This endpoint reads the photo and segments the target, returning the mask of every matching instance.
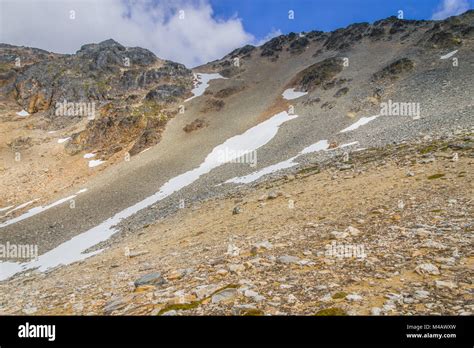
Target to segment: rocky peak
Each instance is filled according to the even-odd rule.
[[[151,51],[138,47],[126,47],[111,39],[102,42],[83,45],[74,55],[53,55],[45,51],[21,48],[5,45],[0,48],[0,64],[4,59],[8,73],[0,73],[0,85],[2,93],[13,98],[26,110],[31,114],[40,113],[48,119],[50,128],[58,129],[79,122],[83,115],[64,117],[56,114],[57,104],[62,103],[83,103],[94,102],[96,113],[100,118],[89,123],[85,132],[74,134],[68,148],[68,152],[75,153],[82,150],[83,146],[104,147],[104,151],[108,153],[112,138],[123,138],[125,142],[139,138],[140,145],[136,151],[159,140],[159,131],[163,126],[164,114],[171,116],[174,109],[172,104],[186,98],[193,86],[193,76],[191,71],[181,64],[158,59]],[[27,51],[32,55],[39,56],[30,65],[15,69],[15,59],[21,51],[24,56]],[[132,107],[124,101],[134,100]],[[142,133],[146,135],[144,139],[140,138]],[[113,129],[121,129],[118,134]],[[130,126],[131,119],[134,126]]]
[[[83,45],[80,49],[76,54],[85,53],[95,52],[97,51],[108,50],[106,49],[112,50],[114,49],[120,51],[125,51],[125,47],[119,43],[112,39],[108,39],[99,43],[92,43]]]
[[[126,67],[135,64],[142,66],[151,65],[157,61],[157,57],[149,50],[137,47],[127,48],[112,39],[108,39],[97,44],[87,44],[82,46],[80,50],[76,52],[76,57],[93,61],[93,67],[97,69],[105,69],[111,66],[124,66]]]

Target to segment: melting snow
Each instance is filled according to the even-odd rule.
[[[445,60],[443,59],[447,59],[455,55],[458,51],[459,50],[455,50],[455,51],[450,52],[447,54],[440,57],[440,59]]]
[[[96,156],[97,155],[92,153],[88,153],[84,155],[83,158],[87,159],[92,158]]]
[[[62,138],[57,140],[57,144],[58,143],[60,144],[65,142],[71,139],[71,137],[66,137],[68,138]]]
[[[327,140],[322,140],[305,148],[297,155],[287,160],[266,167],[260,170],[241,177],[235,177],[228,180],[224,183],[248,184],[264,176],[265,175],[273,173],[283,169],[290,168],[299,164],[295,160],[301,155],[328,149],[329,145]]]
[[[33,203],[38,200],[40,199],[38,198],[39,199],[35,199],[31,201],[21,204],[15,208],[7,212],[6,215],[8,215],[14,211],[19,210]],[[1,228],[1,224],[0,226]]]
[[[329,146],[328,141],[326,140],[321,140],[316,143],[309,146],[303,149],[300,153],[301,154],[306,154],[315,152],[323,150],[326,150]]]
[[[88,164],[89,167],[92,168],[100,165],[106,161],[98,160],[90,160]]]
[[[241,177],[235,177],[230,179],[225,182],[226,183],[246,184],[255,181],[261,177],[278,171],[284,169],[290,168],[299,164],[295,162],[296,156],[286,160],[266,167],[260,170]]]
[[[122,220],[131,216],[137,212],[163,199],[198,180],[201,176],[208,173],[213,169],[221,165],[220,154],[227,149],[231,149],[230,153],[236,153],[236,159],[241,151],[253,151],[268,143],[277,133],[280,126],[284,123],[297,117],[297,115],[289,115],[284,111],[249,129],[242,134],[230,138],[220,145],[216,146],[207,156],[200,166],[175,177],[163,184],[158,192],[131,206],[115,214],[115,215],[89,230],[76,236],[32,261],[20,264],[11,262],[0,263],[0,280],[6,279],[23,270],[37,268],[42,271],[61,265],[66,265],[87,258],[100,252],[100,250],[84,254],[83,251],[107,239],[118,231],[112,227],[116,225]]]
[[[291,88],[285,90],[282,95],[284,99],[289,100],[295,99],[305,95],[308,93],[306,92],[299,92],[295,91],[295,88]]]
[[[8,207],[0,208],[0,212],[7,210],[8,210],[14,207],[15,206],[6,206]]]
[[[381,115],[374,115],[376,116],[365,117],[361,117],[360,119],[350,126],[340,131],[340,133],[344,133],[347,132],[352,131],[372,121],[380,116]]]
[[[355,145],[358,145],[359,143],[358,141],[354,141],[354,142],[342,144],[338,147],[340,148],[343,148]]]
[[[26,111],[24,110],[20,110],[22,111],[15,113],[19,116],[24,117],[31,115]]]
[[[35,207],[29,210],[23,214],[15,218],[6,221],[0,224],[0,228],[13,224],[31,217],[36,215],[56,206],[61,204],[74,198],[79,194],[87,191],[87,189],[82,189],[75,194],[65,198],[61,199],[46,206]],[[7,213],[9,214],[14,211],[22,208],[40,199],[35,199],[35,200],[25,203],[10,211]],[[0,281],[1,279],[1,273],[0,275]]]
[[[209,81],[213,80],[214,79],[221,79],[219,78],[225,79],[224,77],[217,73],[205,74],[207,73],[198,73],[194,74],[195,79],[194,84],[194,89],[192,90],[193,96],[185,100],[185,102],[186,102],[196,97],[203,95],[205,91],[209,85]]]

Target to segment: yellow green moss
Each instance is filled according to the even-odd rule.
[[[330,307],[332,308],[327,308],[319,311],[314,315],[316,316],[343,316],[347,315],[345,311],[340,308],[334,307]]]

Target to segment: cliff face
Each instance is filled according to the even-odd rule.
[[[180,64],[159,59],[150,51],[136,47],[125,47],[113,40],[107,40],[97,44],[86,44],[73,55],[58,55],[41,50],[3,45],[0,56],[4,69],[12,68],[0,76],[3,92],[13,98],[29,113],[46,117],[50,122],[50,127],[64,127],[78,122],[86,117],[91,120],[84,131],[74,135],[67,148],[68,152],[72,154],[82,150],[104,147],[113,152],[119,149],[116,145],[134,141],[137,145],[133,153],[141,149],[142,145],[153,145],[158,141],[160,129],[165,123],[165,119],[173,116],[172,104],[188,95],[192,87],[193,77],[191,71]],[[94,115],[89,111],[93,102]],[[114,144],[109,144],[114,137]],[[83,110],[80,105],[85,105]]]

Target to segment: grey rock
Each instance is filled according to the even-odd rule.
[[[284,255],[282,256],[280,256],[277,260],[278,263],[287,264],[299,264],[297,263],[301,260],[298,258],[294,256]]]
[[[202,299],[207,297],[209,296],[221,288],[223,286],[221,286],[217,284],[211,284],[209,285],[202,285],[197,287],[193,292],[193,293],[198,299]]]
[[[419,300],[424,299],[429,297],[430,293],[428,291],[424,290],[416,290],[413,296],[414,298]]]
[[[234,300],[238,295],[238,293],[237,289],[233,288],[229,288],[221,291],[220,291],[212,296],[211,301],[213,303],[230,302]]]
[[[348,294],[345,298],[350,301],[353,302],[360,301],[364,298],[363,297],[357,294]]]
[[[235,206],[233,209],[232,214],[235,215],[242,213],[243,210],[242,210],[241,206]]]
[[[428,240],[422,244],[422,247],[434,249],[443,250],[447,249],[447,246],[439,242],[431,240]]]
[[[453,289],[458,287],[457,284],[451,281],[447,281],[437,280],[435,282],[435,286],[439,289]]]
[[[275,191],[270,191],[267,196],[268,199],[276,199],[279,195],[279,193]]]
[[[184,87],[176,85],[171,85],[167,84],[165,85],[161,85],[149,91],[145,98],[147,100],[151,100],[160,103],[171,103],[177,100],[178,97],[183,97],[186,91]]]
[[[123,300],[122,298],[115,298],[106,303],[104,307],[104,314],[108,315],[117,310],[124,308],[126,304]]]
[[[378,307],[375,307],[371,308],[371,315],[377,316],[381,314],[382,310],[382,309]]]
[[[154,272],[154,273],[147,274],[134,281],[135,288],[143,285],[162,285],[166,283],[165,279],[160,275],[162,274],[158,272]]]
[[[419,275],[420,274],[439,275],[440,273],[439,269],[435,265],[428,263],[418,265],[415,269],[415,273],[416,271]]]

